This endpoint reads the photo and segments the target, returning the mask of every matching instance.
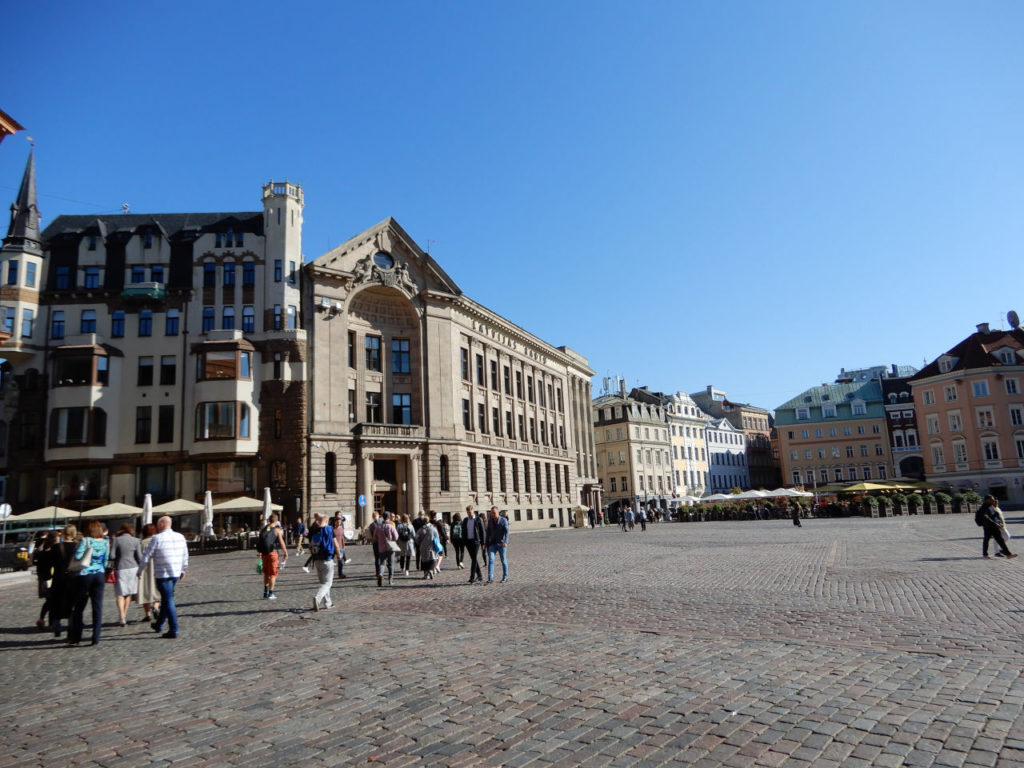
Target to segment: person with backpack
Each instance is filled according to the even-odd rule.
[[[393,582],[393,554],[399,550],[398,542],[398,534],[396,528],[390,521],[391,513],[385,510],[381,512],[381,516],[375,524],[374,531],[376,575],[378,587],[382,586],[384,564],[387,564],[388,582],[389,587]]]
[[[989,559],[988,551],[990,539],[994,539],[1001,550],[995,553],[996,557],[1014,558],[1018,556],[1010,551],[1006,543],[1006,535],[1005,520],[994,496],[989,495],[984,498],[984,503],[977,511],[975,515],[975,523],[982,527],[984,532],[983,545],[983,557]]]
[[[456,512],[452,518],[452,523],[450,529],[450,539],[455,551],[456,564],[458,569],[464,569],[463,561],[465,552],[465,543],[463,533],[463,527],[461,515]]]
[[[264,599],[276,600],[274,590],[279,572],[279,558],[277,550],[280,549],[283,554],[283,562],[287,561],[288,555],[287,546],[282,533],[277,512],[271,514],[268,520],[261,528],[257,537],[256,544],[257,550],[261,556],[264,585]]]
[[[313,607],[314,612],[329,609],[332,605],[330,591],[334,576],[335,541],[333,528],[327,524],[326,516],[318,513],[315,517],[315,524],[311,527],[309,535],[309,545],[311,556],[316,568],[319,586],[314,598]]]
[[[403,572],[405,576],[409,576],[409,572],[410,564],[414,556],[414,544],[413,540],[415,532],[407,514],[401,514],[400,521],[396,528],[398,535],[398,543],[401,551],[398,553],[399,565],[399,570]]]

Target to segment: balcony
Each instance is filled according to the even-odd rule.
[[[128,284],[122,292],[122,299],[125,301],[131,301],[143,303],[148,302],[162,302],[166,300],[166,288],[164,283],[148,282]]]
[[[354,433],[365,440],[391,440],[395,439],[418,440],[426,439],[426,427],[415,425],[382,424],[376,423],[361,423],[354,426]]]
[[[5,330],[0,329],[0,359],[6,359],[16,363],[27,359],[34,355],[35,351],[27,346],[28,340],[23,341]]]

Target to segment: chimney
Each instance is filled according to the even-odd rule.
[[[989,323],[980,323],[976,326],[979,333],[984,334],[989,334]]]
[[[619,381],[620,396],[624,399],[627,397],[626,382],[625,378],[620,378]]]

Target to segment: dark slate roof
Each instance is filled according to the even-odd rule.
[[[940,374],[939,359],[949,356],[957,359],[955,364],[950,368],[950,372],[1006,365],[993,354],[997,350],[1008,347],[1018,350],[1024,349],[1024,330],[1017,328],[1005,331],[1001,330],[986,332],[975,332],[947,352],[926,366],[909,380],[915,381]],[[1021,357],[1018,352],[1016,365],[1022,364]]]
[[[243,231],[262,233],[263,213],[258,211],[251,212],[216,213],[120,214],[98,215],[65,215],[59,216],[45,228],[42,234],[43,241],[47,241],[65,233],[80,233],[97,226],[107,234],[119,231],[132,232],[141,227],[155,224],[163,229],[168,237],[172,237],[179,232],[214,228],[218,225],[228,225],[233,222],[244,225]]]

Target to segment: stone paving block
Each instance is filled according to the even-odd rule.
[[[142,627],[109,628],[81,677],[69,680],[60,671],[86,657],[13,626],[21,615],[30,627],[38,609],[32,581],[0,585],[7,627],[0,632],[0,674],[10,688],[34,690],[31,701],[0,702],[0,765],[78,767],[99,756],[108,763],[193,765],[199,768],[276,764],[365,765],[373,754],[392,767],[410,765],[495,766],[524,755],[536,766],[583,758],[590,765],[770,765],[788,754],[788,765],[899,765],[907,755],[941,766],[1012,764],[1021,759],[1024,648],[1008,639],[1019,628],[1011,595],[1024,593],[1024,570],[1001,569],[1003,595],[990,594],[991,563],[975,558],[935,562],[934,550],[975,550],[955,515],[901,519],[817,521],[799,536],[772,521],[653,526],[656,537],[619,538],[614,532],[547,531],[516,536],[517,580],[502,591],[444,586],[458,574],[445,570],[428,590],[411,579],[377,591],[361,547],[346,579],[333,587],[338,609],[314,616],[307,607],[316,581],[291,570],[282,575],[276,606],[262,601],[247,553],[198,557],[178,592],[183,637],[168,645]],[[91,755],[72,732],[55,739],[44,723],[71,718],[82,732],[97,733]],[[295,664],[297,647],[337,661],[328,678]],[[608,590],[601,562],[629,564],[629,577]],[[122,685],[134,691],[131,723],[123,722]],[[450,673],[451,650],[479,660]],[[89,707],[76,705],[81,691],[89,691]],[[564,558],[566,547],[577,549],[580,557]],[[103,606],[109,621],[114,600]]]

